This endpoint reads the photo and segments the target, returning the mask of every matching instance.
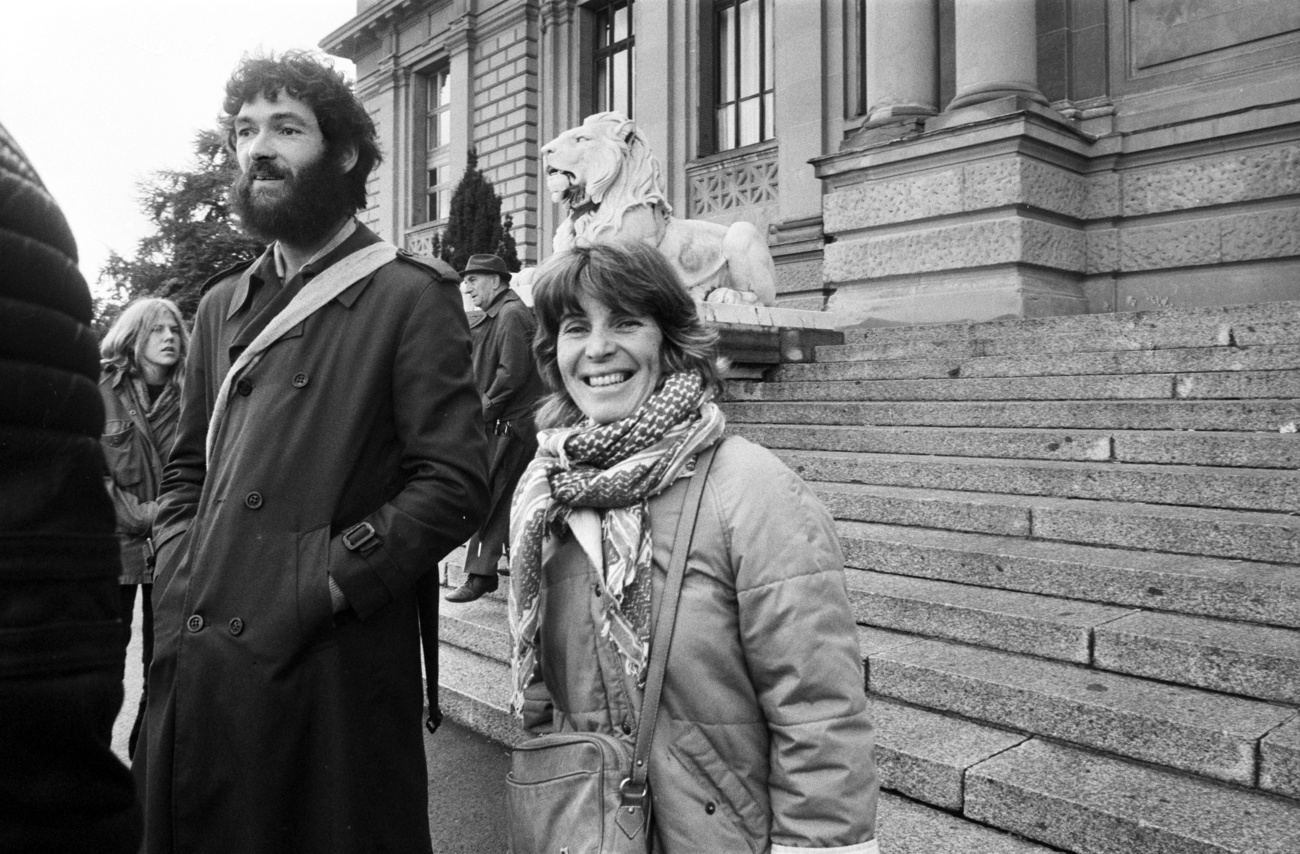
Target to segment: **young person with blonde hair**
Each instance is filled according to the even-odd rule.
[[[122,312],[101,343],[103,370],[99,386],[106,417],[102,443],[108,468],[105,480],[116,511],[117,531],[121,546],[121,614],[129,641],[137,588],[142,590],[143,665],[146,675],[152,657],[153,625],[151,595],[153,576],[151,536],[164,464],[174,438],[179,417],[182,368],[188,346],[188,336],[178,307],[168,299],[144,298],[132,302]],[[144,695],[129,739],[129,754],[134,756],[145,699]]]

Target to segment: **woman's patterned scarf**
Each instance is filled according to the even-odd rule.
[[[538,453],[526,470],[515,493],[511,513],[511,577],[509,615],[512,642],[513,712],[522,714],[525,688],[534,680],[542,548],[549,527],[562,524],[573,507],[589,507],[600,511],[606,585],[616,605],[605,610],[601,633],[615,644],[628,673],[643,682],[648,662],[651,601],[651,540],[647,516],[647,501],[693,470],[694,456],[720,438],[725,422],[718,407],[705,399],[699,376],[692,373],[675,373],[635,413],[619,421],[599,426],[587,421],[573,427],[541,431]]]

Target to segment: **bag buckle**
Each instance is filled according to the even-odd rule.
[[[620,784],[619,788],[622,799],[616,814],[615,823],[630,841],[646,829],[647,818],[648,788],[646,782],[636,783],[630,778],[626,778]]]
[[[344,531],[342,535],[342,543],[348,550],[365,552],[379,544],[377,533],[369,522],[361,522]]]

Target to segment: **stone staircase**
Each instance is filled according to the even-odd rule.
[[[878,741],[883,787],[878,830],[883,854],[1077,852],[1081,854],[1300,853],[1300,433],[1300,302],[1249,306],[852,331],[841,345],[817,347],[815,362],[776,367],[764,381],[732,381],[725,407],[730,431],[770,447],[811,484],[838,520]],[[520,735],[504,712],[508,679],[504,597],[497,593],[471,605],[442,608],[444,707],[459,720],[508,744]]]

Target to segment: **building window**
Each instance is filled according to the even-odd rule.
[[[774,138],[774,38],[773,34],[774,0],[719,0],[714,7],[714,50],[716,74],[715,127],[717,151],[728,150]]]
[[[424,167],[416,172],[417,188],[414,215],[415,222],[439,221],[447,217],[455,178],[450,174],[451,126],[450,89],[447,70],[441,69],[426,75],[424,100],[423,145]]]
[[[633,83],[635,71],[635,60],[632,5],[634,0],[617,0],[595,11],[595,38],[593,56],[593,112],[618,111],[631,118],[633,114]]]

